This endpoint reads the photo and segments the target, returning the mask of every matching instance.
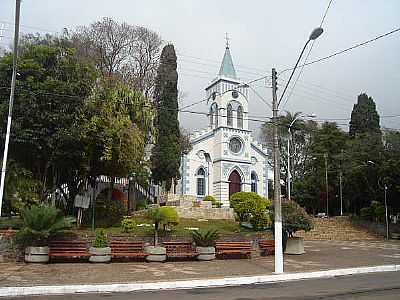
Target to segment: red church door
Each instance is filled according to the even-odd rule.
[[[229,198],[230,198],[232,194],[236,193],[241,191],[241,178],[239,174],[235,169],[230,175],[228,180],[229,182]]]

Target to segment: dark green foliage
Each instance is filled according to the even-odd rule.
[[[165,45],[162,51],[156,81],[154,96],[158,111],[157,122],[158,133],[155,145],[153,149],[152,158],[152,176],[156,183],[164,183],[166,190],[170,189],[173,179],[180,179],[179,171],[181,155],[181,140],[178,117],[178,102],[177,98],[178,94],[177,85],[178,75],[176,70],[177,66],[175,50],[173,44]]]
[[[357,104],[354,105],[353,110],[351,114],[350,128],[349,133],[351,137],[358,137],[366,134],[368,135],[373,134],[381,135],[380,126],[379,122],[380,120],[379,116],[377,112],[375,103],[373,99],[364,93],[358,96]]]
[[[96,232],[96,237],[94,241],[92,242],[92,246],[95,248],[106,248],[108,245],[107,237],[105,234],[104,230],[100,230]]]
[[[32,173],[32,179],[40,181],[42,186],[40,197],[44,198],[47,192],[62,183],[67,183],[69,192],[67,199],[67,212],[72,210],[73,200],[76,194],[84,160],[81,143],[77,132],[73,129],[77,114],[85,99],[90,93],[95,82],[96,74],[94,67],[79,61],[75,55],[74,49],[68,47],[68,43],[48,37],[44,42],[40,39],[30,39],[22,46],[18,62],[18,71],[19,75],[17,79],[15,99],[13,110],[13,121],[10,142],[10,158],[16,161],[19,165]],[[12,55],[8,54],[0,59],[0,86],[10,86],[10,81],[12,69]],[[8,111],[9,89],[0,89],[0,116],[3,121],[2,136],[4,138],[6,115]]]
[[[222,205],[223,204],[212,196],[210,195],[206,195],[208,196],[204,197],[203,201],[208,201],[212,202],[212,206],[215,208],[220,208]]]
[[[17,240],[24,245],[41,245],[46,244],[49,237],[61,231],[71,228],[75,218],[71,217],[64,217],[60,211],[54,207],[43,205],[33,206],[30,208],[26,208],[21,211],[21,214],[23,222],[23,226],[17,234]]]
[[[253,192],[237,192],[230,197],[230,202],[234,210],[237,215],[240,222],[249,222],[252,226],[254,230],[261,230],[263,229],[271,224],[270,213],[269,208],[271,204],[271,201],[264,198]]]
[[[114,198],[108,199],[108,189],[106,189],[97,197],[95,205],[95,221],[96,227],[101,227],[106,228],[119,225],[123,217],[126,212],[126,210],[123,204],[119,199]],[[89,226],[92,221],[92,208],[86,210],[84,221],[85,225]]]
[[[293,236],[295,232],[300,230],[309,231],[313,228],[313,221],[312,219],[303,208],[299,206],[296,202],[292,201],[282,201],[282,225],[283,231],[285,231],[289,237]]]
[[[163,206],[164,207],[153,208],[149,209],[147,213],[147,218],[154,223],[154,245],[157,246],[158,244],[158,232],[160,228],[160,225],[164,225],[164,229],[166,229],[166,226],[175,225],[179,224],[179,217],[176,211],[173,207]]]
[[[382,204],[377,201],[372,201],[369,207],[365,207],[360,210],[360,217],[364,220],[366,220],[376,222],[383,222],[385,217],[385,208]]]
[[[136,224],[135,220],[131,217],[125,217],[121,222],[121,228],[123,232],[127,233],[131,233],[135,230],[136,226]]]
[[[216,241],[219,237],[219,234],[217,230],[209,229],[211,230],[205,231],[193,231],[192,233],[192,237],[195,244],[200,247],[210,247],[214,246]]]

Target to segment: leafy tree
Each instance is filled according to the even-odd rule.
[[[347,200],[349,209],[356,213],[363,207],[367,205],[373,200],[379,198],[378,178],[382,176],[379,174],[382,167],[384,150],[382,140],[382,135],[379,122],[379,117],[374,100],[365,93],[358,96],[357,104],[355,104],[351,115],[350,128],[349,134],[350,138],[347,144],[347,153],[345,153],[344,178],[344,194]]]
[[[351,114],[350,128],[349,133],[351,137],[357,137],[366,134],[371,135],[369,134],[374,133],[379,135],[381,134],[379,121],[380,119],[376,109],[376,106],[374,100],[366,94],[364,92],[358,96],[357,104],[354,105],[353,110]]]
[[[304,178],[297,180],[294,184],[294,199],[306,207],[308,211],[315,213],[319,211],[325,211],[326,203],[325,165],[325,155],[327,156],[328,176],[328,187],[330,212],[338,210],[338,204],[336,200],[337,182],[338,171],[341,166],[341,151],[346,148],[347,134],[339,128],[336,123],[325,122],[319,127],[315,131],[308,150],[308,158],[305,164]]]
[[[145,167],[144,159],[146,142],[147,137],[154,133],[153,119],[154,113],[152,106],[142,93],[136,91],[123,84],[116,84],[104,82],[96,88],[86,102],[79,119],[79,131],[84,142],[89,168],[89,175],[93,177],[100,175],[106,175],[113,178],[116,176],[125,177],[133,171],[140,175]],[[111,199],[111,193],[113,186],[113,181],[111,179],[109,191],[109,202]]]
[[[85,63],[80,62],[75,55],[75,51],[61,43],[53,41],[49,38],[46,43],[35,44],[28,42],[22,45],[18,66],[18,74],[13,115],[13,120],[10,143],[10,158],[16,161],[22,167],[30,171],[34,179],[41,182],[40,198],[46,199],[48,195],[63,183],[67,183],[69,192],[66,201],[70,212],[81,177],[79,176],[81,172],[83,163],[82,148],[79,137],[73,129],[77,114],[82,106],[84,100],[90,93],[96,78],[96,73],[93,67]],[[9,86],[12,69],[12,54],[6,54],[0,61],[0,86]],[[2,129],[4,138],[5,125],[8,108],[9,89],[1,89],[0,94],[0,115],[3,121]]]
[[[178,94],[177,85],[178,75],[176,70],[177,66],[175,50],[173,45],[171,44],[165,46],[162,52],[156,80],[155,93],[155,101],[158,110],[157,123],[158,133],[152,155],[152,176],[156,183],[164,183],[166,190],[170,190],[172,184],[172,180],[177,180],[180,176],[179,171],[181,155],[181,136],[179,128],[178,113],[178,103],[177,98]]]

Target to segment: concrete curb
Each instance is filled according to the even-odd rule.
[[[292,273],[272,275],[249,276],[241,277],[228,277],[216,279],[202,279],[175,281],[159,282],[126,283],[106,284],[71,285],[57,286],[40,286],[18,287],[6,287],[0,288],[0,297],[15,297],[22,296],[45,295],[73,294],[78,293],[103,293],[124,292],[147,291],[183,289],[206,288],[243,285],[250,284],[266,284],[276,282],[323,278],[359,274],[400,271],[400,265],[384,265],[380,266],[352,268],[310,272],[302,273]]]

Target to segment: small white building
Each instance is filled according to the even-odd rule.
[[[177,187],[177,193],[196,196],[199,200],[210,194],[223,203],[225,207],[229,206],[229,199],[232,194],[239,191],[253,191],[264,197],[268,197],[268,177],[267,150],[253,138],[248,126],[248,86],[237,78],[230,51],[229,46],[227,45],[218,76],[206,88],[207,104],[209,108],[209,126],[205,129],[194,133],[191,138],[193,148],[188,154],[183,156],[181,166],[181,178]]]

